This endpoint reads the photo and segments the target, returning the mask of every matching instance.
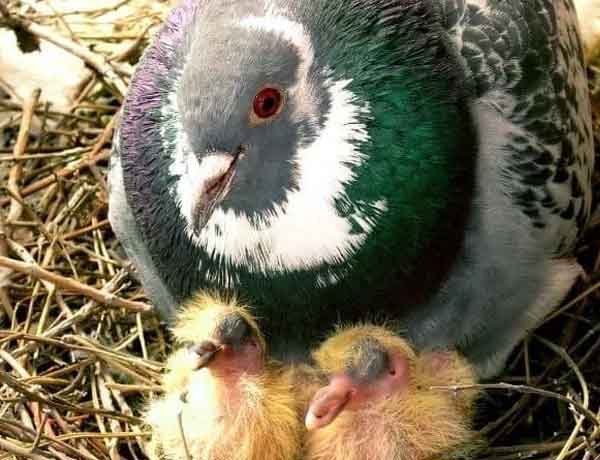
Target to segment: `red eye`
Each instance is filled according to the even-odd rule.
[[[253,104],[253,109],[256,116],[262,119],[270,118],[277,114],[282,104],[283,97],[280,91],[274,88],[263,88],[255,97]]]

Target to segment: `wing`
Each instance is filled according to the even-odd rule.
[[[120,130],[116,129],[111,156],[110,172],[108,176],[109,198],[109,210],[108,217],[115,234],[123,246],[129,258],[133,263],[142,284],[148,296],[159,310],[163,317],[169,317],[176,304],[173,297],[159,275],[144,242],[126,197],[123,183],[120,148]]]
[[[591,202],[591,177],[594,151],[589,96],[576,15],[572,2],[568,0],[444,0],[439,4],[446,27],[456,44],[471,77],[477,98],[497,110],[507,123],[503,126],[506,143],[497,153],[502,164],[502,175],[507,185],[505,189],[513,201],[530,220],[532,226],[551,251],[559,255],[570,250],[589,218]]]

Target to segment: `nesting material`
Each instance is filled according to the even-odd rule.
[[[74,90],[60,103],[43,81],[40,94],[30,87],[0,99],[0,205],[0,439],[0,460],[29,458],[35,460],[92,460],[143,459],[148,436],[141,419],[144,399],[159,396],[162,367],[172,339],[148,308],[147,302],[107,221],[106,175],[116,117],[135,62],[171,4],[165,1],[121,0],[80,1],[78,5],[64,1],[0,0],[0,23],[27,30],[46,42],[58,37],[65,61],[89,74],[78,74],[79,82],[61,77],[67,70],[57,61],[46,70],[57,84],[69,83]],[[504,375],[492,385],[479,406],[478,426],[490,444],[477,458],[593,460],[600,454],[600,220],[598,216],[576,252],[587,273],[562,308],[514,352]],[[592,100],[600,100],[600,82],[595,67],[590,66]],[[595,173],[596,190],[600,190],[600,176]]]
[[[21,51],[15,33],[9,30],[0,30],[0,74],[5,86],[5,91],[10,92],[18,101],[23,101],[37,88],[44,88],[44,99],[50,103],[52,108],[61,111],[68,110],[73,103],[80,84],[89,73],[80,59],[55,45],[44,41],[39,43],[39,50],[28,52]],[[61,69],[57,72],[50,72],[49,69]]]

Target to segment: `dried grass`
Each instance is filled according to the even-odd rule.
[[[0,100],[0,114],[8,115],[0,125],[8,144],[0,146],[0,180],[7,182],[0,195],[0,460],[20,458],[39,459],[142,459],[145,433],[138,419],[143,397],[158,391],[161,364],[168,350],[168,339],[148,305],[107,222],[106,173],[115,118],[136,58],[168,7],[168,2],[118,1],[117,13],[108,8],[58,14],[36,11],[21,2],[0,3],[0,21],[20,31],[22,40],[49,39],[85,61],[90,71],[81,82],[73,105],[61,111],[42,103],[37,91],[22,100],[0,84],[10,97]],[[486,459],[600,459],[600,213],[595,214],[591,228],[576,253],[588,273],[573,291],[569,301],[517,349],[501,382],[490,385],[481,406],[479,422],[491,445],[479,455]],[[590,66],[592,96],[600,115],[600,67]],[[600,173],[595,171],[596,203],[600,197]],[[32,122],[39,134],[31,136]]]

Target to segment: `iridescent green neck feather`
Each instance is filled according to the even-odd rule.
[[[386,267],[387,273],[412,290],[416,301],[427,295],[422,289],[434,288],[446,272],[460,246],[472,191],[477,139],[470,111],[468,84],[456,57],[450,50],[435,14],[424,2],[387,2],[389,7],[360,8],[355,5],[349,8],[337,8],[330,3],[331,13],[318,27],[321,32],[313,34],[322,41],[315,47],[324,52],[320,57],[332,71],[332,79],[351,79],[348,89],[357,97],[355,103],[367,108],[361,120],[367,128],[368,140],[358,145],[367,160],[355,170],[357,179],[345,188],[349,203],[338,202],[338,208],[342,213],[352,207],[352,203],[385,201],[387,210],[352,263],[356,266],[367,267],[377,263],[382,252],[394,254],[394,266]]]

